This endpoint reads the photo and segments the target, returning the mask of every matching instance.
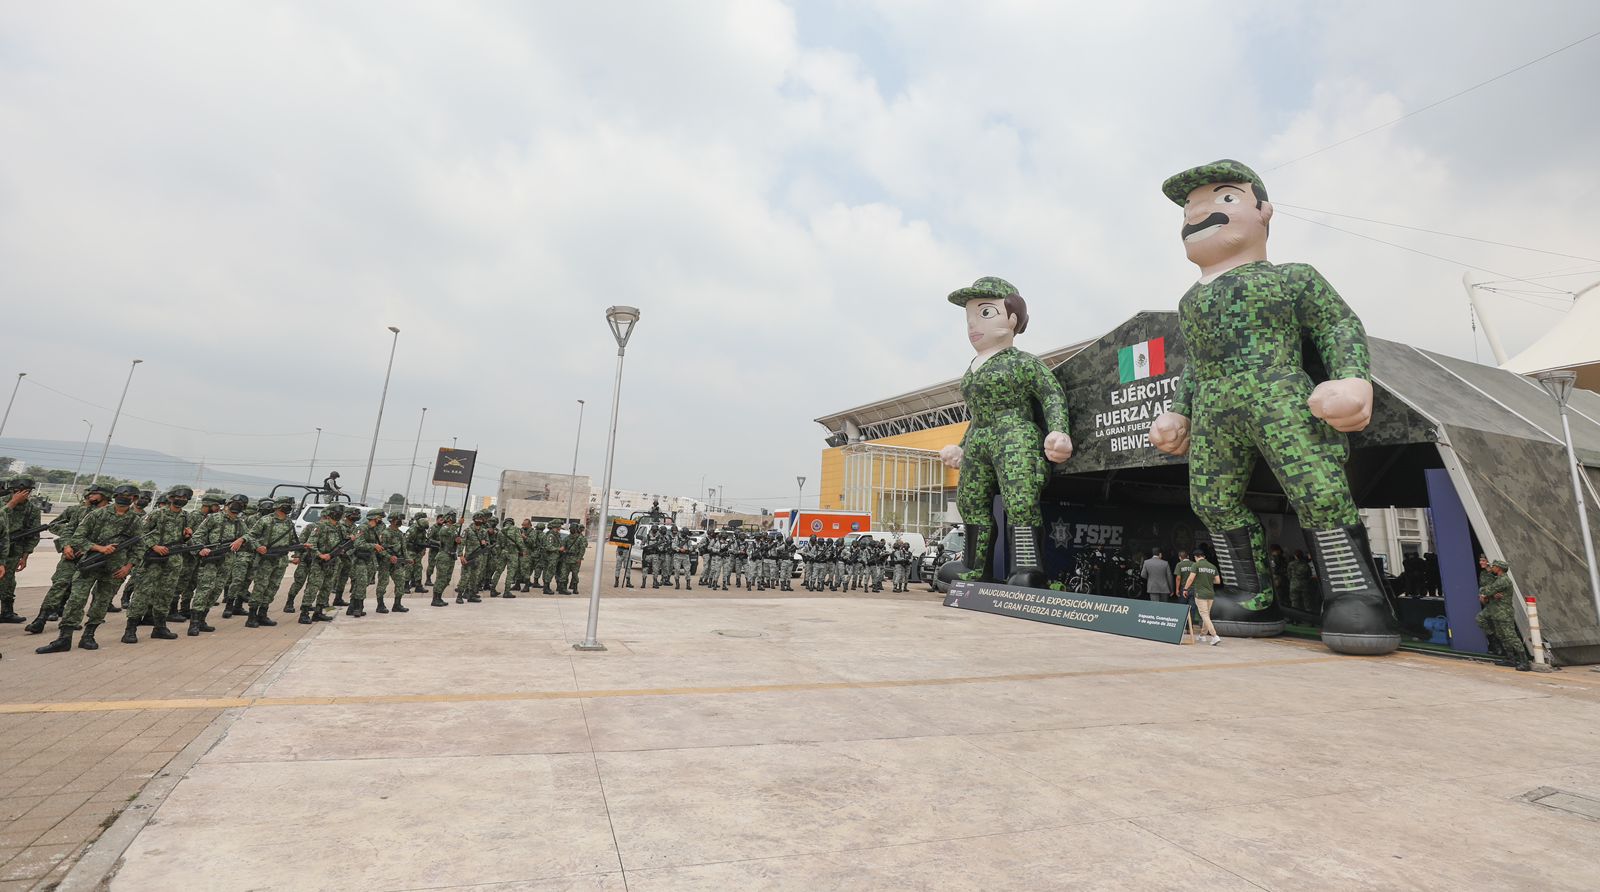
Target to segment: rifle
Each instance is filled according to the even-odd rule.
[[[225,549],[232,540],[222,542],[205,544],[197,543],[175,546],[168,546],[168,555],[160,555],[152,551],[148,551],[145,556],[147,561],[153,561],[160,562],[172,557],[195,553],[207,549]]]
[[[80,572],[96,567],[104,563],[117,553],[125,549],[137,544],[147,536],[148,532],[131,534],[114,543],[117,550],[110,555],[98,552],[90,552],[77,562],[77,567]]]
[[[303,543],[294,543],[281,546],[269,547],[266,553],[259,555],[263,558],[274,558],[283,556],[291,553],[296,550],[310,548],[309,544]]]
[[[327,552],[329,554],[330,562],[357,541],[357,537],[353,535],[344,539]]]
[[[479,546],[466,556],[466,562],[463,567],[470,566],[473,561],[483,552],[493,550],[494,546],[491,540],[479,540]]]
[[[11,533],[9,537],[10,541],[15,542],[25,539],[44,532],[54,532],[54,525],[59,522],[60,518],[56,520],[49,523],[40,524],[27,529]]]

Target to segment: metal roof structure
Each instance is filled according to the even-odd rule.
[[[955,378],[905,393],[813,419],[833,434],[845,434],[850,442],[869,441],[966,421],[970,419],[960,391],[960,378]],[[1086,340],[1037,355],[1052,370],[1092,341]]]

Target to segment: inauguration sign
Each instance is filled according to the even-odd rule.
[[[470,487],[477,451],[446,448],[440,448],[437,457],[432,480],[433,484],[448,487],[465,488]]]
[[[954,581],[943,605],[953,607],[1161,642],[1182,644],[1188,604],[1152,602],[979,582]]]

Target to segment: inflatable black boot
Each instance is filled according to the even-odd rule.
[[[963,555],[962,559],[949,561],[939,569],[939,578],[948,582],[961,580],[980,581],[994,581],[990,575],[993,561],[994,537],[992,528],[966,524],[965,529]]]
[[[1310,535],[1323,598],[1321,638],[1329,648],[1338,653],[1354,655],[1382,655],[1395,651],[1401,643],[1401,630],[1378,578],[1365,527],[1359,523],[1327,530],[1312,531]]]
[[[1042,567],[1041,555],[1044,541],[1044,530],[1040,527],[1013,526],[1011,530],[1012,538],[1010,543],[1007,585],[1034,588],[1047,588],[1048,581]]]
[[[1210,533],[1217,565],[1226,588],[1216,592],[1211,615],[1212,622],[1220,635],[1231,637],[1263,637],[1279,635],[1284,631],[1284,619],[1269,584],[1264,581],[1251,539],[1253,528],[1245,527]]]

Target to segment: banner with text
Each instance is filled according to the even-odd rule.
[[[1186,604],[1153,602],[977,582],[955,581],[943,605],[953,607],[1161,642],[1181,644],[1185,628]]]
[[[472,478],[476,455],[476,451],[445,448],[440,448],[437,457],[432,480],[433,484],[448,487],[465,488],[469,486]]]

